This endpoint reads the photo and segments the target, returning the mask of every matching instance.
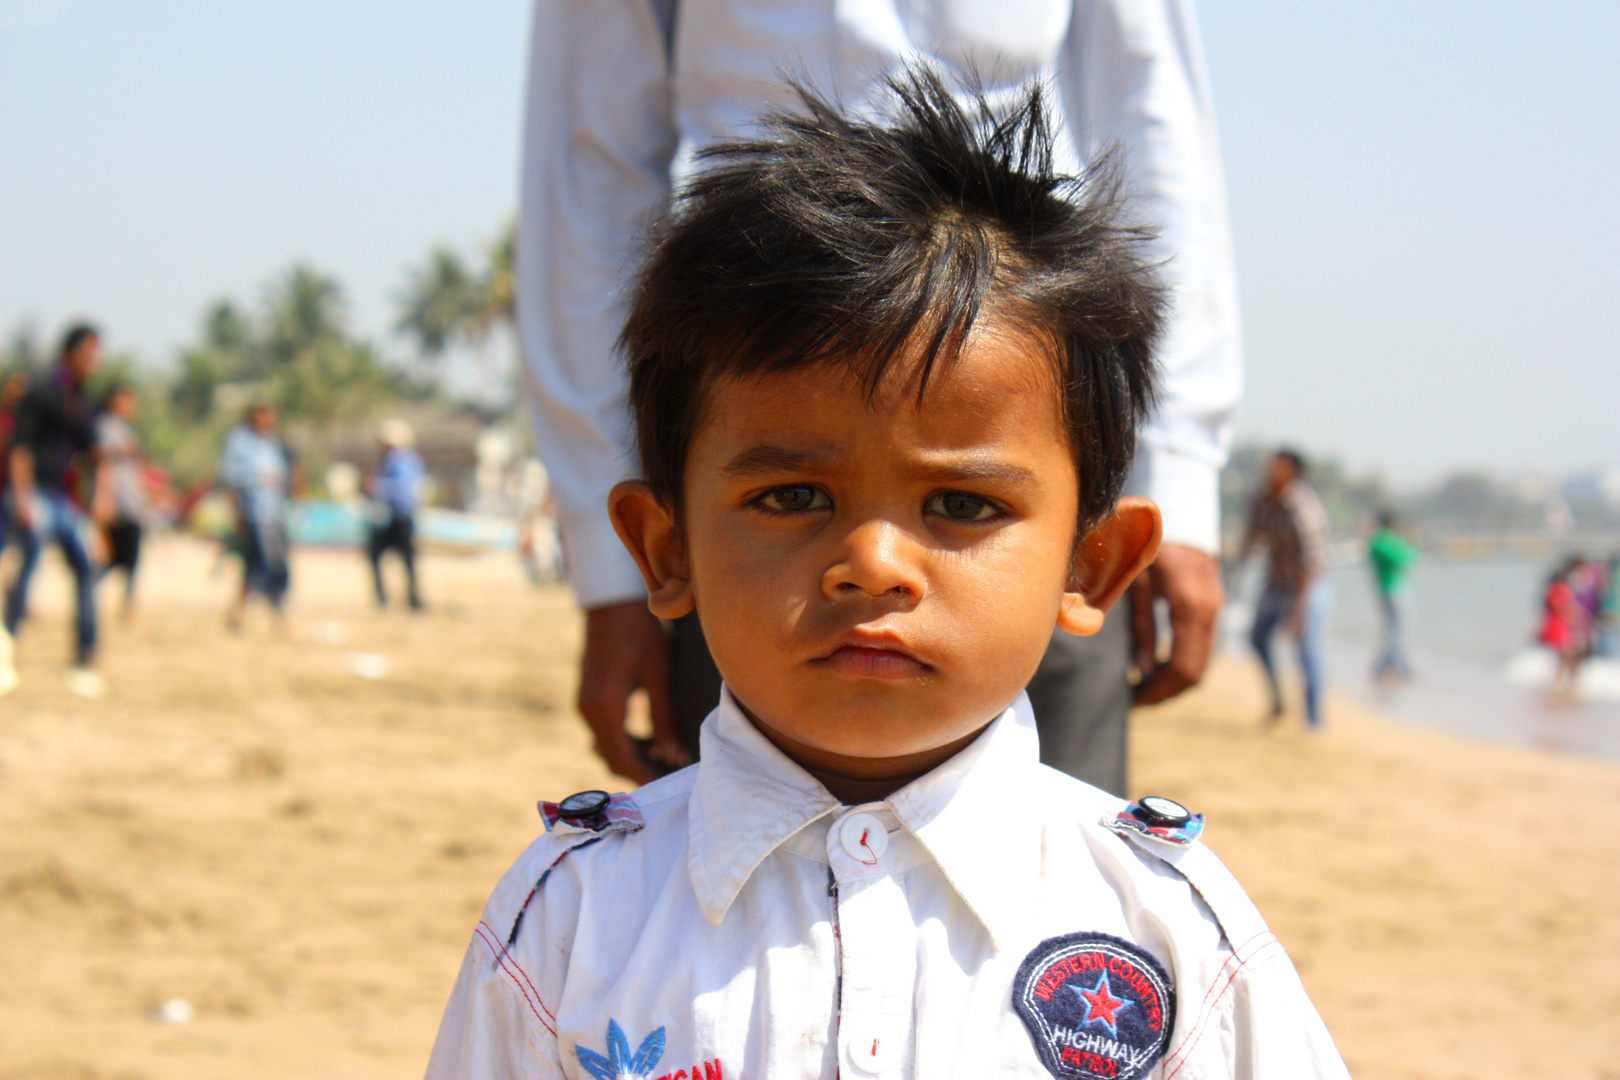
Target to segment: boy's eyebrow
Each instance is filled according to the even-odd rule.
[[[799,471],[833,465],[845,456],[832,449],[792,449],[767,444],[752,447],[737,454],[722,469],[727,477],[740,478]],[[918,471],[933,479],[958,482],[993,481],[1012,486],[1036,485],[1039,479],[1031,469],[991,457],[971,456],[922,465]]]
[[[1038,479],[1034,471],[1023,466],[987,457],[952,461],[927,469],[928,474],[944,480],[965,481],[995,481],[1013,486],[1038,484]]]
[[[723,468],[723,472],[727,477],[742,478],[766,474],[798,471],[817,466],[824,466],[839,459],[841,455],[829,449],[791,449],[767,444],[754,446],[737,454]]]

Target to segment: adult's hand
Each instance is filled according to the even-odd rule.
[[[1131,594],[1135,656],[1140,678],[1134,693],[1136,704],[1155,704],[1173,697],[1201,681],[1214,645],[1215,620],[1225,600],[1218,560],[1201,550],[1178,544],[1164,544],[1150,567],[1133,583]],[[1172,639],[1170,652],[1162,664],[1158,659],[1157,623],[1154,614],[1154,601],[1162,597],[1168,602]]]
[[[674,738],[674,713],[670,682],[669,645],[662,625],[641,599],[587,610],[577,707],[593,731],[596,752],[614,772],[641,785],[658,776],[642,760],[625,726],[628,699],[638,688],[647,691],[654,731],[654,752],[672,762],[680,749]]]

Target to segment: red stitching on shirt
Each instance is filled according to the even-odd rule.
[[[1227,966],[1238,960],[1242,956],[1243,950],[1255,942],[1270,935],[1269,930],[1262,930],[1234,947],[1233,953],[1227,959],[1218,971],[1201,1002],[1198,1023],[1202,1023],[1204,1015],[1211,1005],[1211,996],[1215,994],[1218,983]]]
[[[1183,1059],[1165,1075],[1167,1080],[1185,1066],[1186,1058],[1199,1040],[1214,1009],[1235,980],[1241,969],[1271,945],[1278,944],[1274,936],[1268,931],[1262,931],[1248,939],[1227,959],[1207,990],[1197,1019],[1193,1025],[1188,1037],[1166,1062],[1167,1066],[1178,1058]],[[1246,956],[1242,956],[1241,950],[1256,942],[1260,944]],[[1234,961],[1238,961],[1229,972],[1225,971]]]
[[[545,1005],[538,990],[529,978],[524,970],[511,955],[509,950],[503,948],[501,952],[522,977],[528,985],[540,1007],[553,1022],[557,1018]],[[497,939],[494,929],[481,919],[479,925],[486,931],[491,939]]]
[[[1244,943],[1245,947],[1256,940],[1267,938],[1231,970],[1224,983],[1219,983],[1219,992],[1215,993],[1217,987],[1214,982],[1206,993],[1202,1011],[1188,1037],[1172,1056],[1172,1060],[1178,1057],[1182,1058],[1173,1068],[1166,1072],[1164,1080],[1172,1080],[1186,1064],[1192,1051],[1207,1028],[1206,1023],[1216,1003],[1225,996],[1241,969],[1272,945],[1279,942],[1267,931],[1250,938]],[[1235,950],[1228,963],[1239,955]],[[1217,984],[1220,977],[1218,971],[1216,979]]]
[[[481,923],[474,933],[489,949],[502,970],[515,985],[526,1004],[542,1025],[556,1039],[557,1031],[535,1007],[538,995],[532,1001],[529,992],[512,971],[516,965],[511,963],[505,954],[485,931],[485,924]],[[546,1013],[550,1015],[550,1009],[545,1009]],[[543,1001],[539,1006],[544,1009]]]

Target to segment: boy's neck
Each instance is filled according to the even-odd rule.
[[[881,801],[951,758],[977,738],[989,723],[950,743],[913,754],[879,758],[842,755],[799,742],[775,730],[743,706],[742,711],[758,731],[787,756],[827,788],[841,803],[852,806]]]

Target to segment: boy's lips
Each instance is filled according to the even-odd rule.
[[[902,679],[915,678],[933,673],[932,666],[918,659],[896,642],[885,640],[864,640],[853,638],[842,642],[829,653],[812,661],[813,665],[828,668],[839,674],[857,678]]]

